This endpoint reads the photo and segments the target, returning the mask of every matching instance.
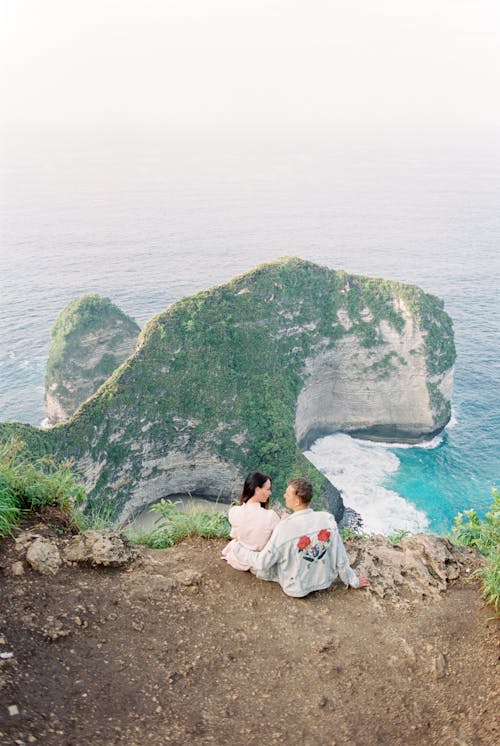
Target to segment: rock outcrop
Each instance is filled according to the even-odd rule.
[[[159,499],[183,494],[228,502],[239,494],[244,474],[258,468],[273,475],[273,494],[280,496],[289,477],[300,474],[312,480],[316,494],[339,521],[344,508],[339,494],[299,450],[317,436],[341,430],[373,437],[411,441],[429,437],[444,427],[449,419],[451,387],[455,354],[451,322],[440,300],[411,285],[349,275],[291,257],[266,264],[228,283],[175,303],[148,323],[140,335],[136,353],[128,358],[66,424],[42,433],[32,428],[17,429],[32,449],[72,459],[88,490],[90,504],[112,507],[119,523]]]
[[[138,551],[123,534],[110,530],[88,530],[71,538],[64,547],[62,552],[65,562],[82,562],[97,565],[116,567],[128,564],[138,556]]]
[[[94,295],[86,295],[68,304],[58,316],[52,329],[45,388],[45,402],[47,421],[52,425],[67,421],[77,408],[102,385],[112,372],[134,351],[140,330],[137,324],[107,299]]]
[[[372,598],[374,603],[383,600],[399,607],[410,606],[420,600],[438,598],[457,580],[466,578],[484,562],[476,549],[454,545],[447,539],[430,534],[418,534],[404,537],[399,544],[394,544],[386,537],[379,535],[353,535],[344,541],[350,564],[356,573],[370,578],[370,586],[366,591]],[[17,565],[25,563],[37,572],[46,575],[55,575],[64,566],[82,564],[106,567],[126,567],[135,563],[139,588],[133,590],[134,596],[151,593],[152,589],[145,586],[152,581],[155,590],[167,591],[177,586],[196,586],[203,582],[204,575],[191,567],[187,566],[166,577],[156,574],[161,561],[147,558],[148,550],[131,544],[128,538],[122,533],[110,530],[89,530],[68,538],[54,536],[50,528],[40,523],[36,532],[29,530],[21,531],[15,541]],[[24,574],[11,571],[11,576]]]
[[[449,584],[479,566],[481,561],[479,551],[454,545],[447,539],[430,534],[417,534],[403,538],[399,544],[395,545],[386,537],[379,535],[372,536],[366,539],[357,537],[346,541],[346,547],[351,565],[356,567],[357,573],[370,577],[369,593],[377,598],[389,600],[397,605],[405,605],[413,598],[424,598],[437,597],[446,590]]]
[[[124,534],[110,530],[88,530],[69,538],[59,538],[44,535],[49,529],[41,523],[39,527],[42,533],[29,531],[21,532],[16,539],[16,551],[19,556],[25,558],[27,564],[34,570],[45,575],[55,575],[64,564],[75,564],[82,563],[94,566],[120,567],[128,565],[140,556],[140,551],[137,547],[133,546]],[[12,564],[11,575],[22,575],[24,571],[22,559]]]
[[[370,439],[391,442],[418,442],[441,430],[449,417],[449,410],[446,404],[451,398],[453,379],[453,367],[434,376],[427,371],[426,346],[426,331],[412,314],[403,298],[395,298],[395,305],[404,323],[400,331],[383,318],[377,325],[378,342],[368,349],[359,335],[346,333],[334,346],[316,350],[305,360],[305,381],[297,402],[295,429],[297,439],[302,448],[307,449],[319,437],[339,431]],[[432,398],[433,385],[441,398],[441,411],[437,411]],[[351,319],[343,314],[346,332],[350,329]],[[365,320],[373,320],[372,314],[366,311]]]
[[[28,548],[26,558],[29,565],[34,569],[43,574],[57,574],[62,562],[59,551],[56,545],[45,537],[37,537]]]

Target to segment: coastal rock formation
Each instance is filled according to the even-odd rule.
[[[97,295],[87,295],[70,302],[58,316],[52,329],[45,388],[45,402],[47,421],[52,425],[67,421],[77,408],[102,385],[111,373],[134,351],[140,330],[137,324],[106,298],[102,298]]]
[[[188,495],[229,502],[239,494],[244,473],[258,469],[272,474],[274,495],[280,497],[288,477],[300,474],[312,480],[318,500],[340,520],[344,511],[339,493],[299,450],[320,435],[342,430],[360,435],[413,442],[439,432],[449,420],[451,387],[455,354],[452,326],[440,300],[411,285],[350,275],[294,258],[286,258],[260,266],[226,284],[179,301],[151,320],[140,334],[137,349],[77,411],[66,424],[42,433],[33,428],[8,427],[19,434],[35,452],[50,452],[59,457],[71,457],[88,490],[90,505],[111,507],[119,524],[160,498]]]
[[[447,539],[430,534],[418,534],[404,537],[399,544],[395,545],[386,537],[379,535],[372,536],[367,539],[359,538],[349,539],[345,542],[350,564],[357,568],[357,573],[370,577],[369,593],[377,598],[389,600],[399,606],[407,605],[412,597],[437,597],[446,590],[449,584],[457,579],[475,563],[477,568],[481,560],[479,552],[463,547],[455,546]]]
[[[319,437],[339,431],[370,439],[391,442],[417,442],[440,431],[449,418],[449,409],[447,405],[451,398],[453,379],[453,369],[433,375],[428,370],[425,352],[427,332],[412,314],[404,298],[396,298],[394,304],[404,323],[400,331],[383,318],[377,326],[377,344],[367,349],[365,341],[357,335],[346,333],[333,348],[325,344],[305,360],[305,381],[297,402],[295,429],[297,439],[302,448],[307,449]],[[345,314],[342,318],[348,333],[352,320]],[[433,399],[433,386],[439,398],[439,404],[435,406]],[[372,314],[367,310],[364,320],[372,320]]]

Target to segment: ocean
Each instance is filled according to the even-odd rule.
[[[399,529],[447,532],[457,512],[474,507],[483,515],[491,501],[491,488],[499,483],[498,431],[500,422],[498,289],[500,280],[500,153],[488,143],[434,143],[430,141],[365,142],[312,139],[278,141],[177,137],[155,132],[105,135],[70,133],[11,138],[1,154],[0,419],[40,424],[44,418],[43,391],[51,325],[67,302],[89,292],[108,297],[141,325],[179,298],[228,280],[262,262],[289,254],[349,272],[413,283],[442,298],[454,323],[457,357],[451,422],[442,434],[429,443],[413,447],[366,443],[339,433],[317,441],[306,455],[341,489],[345,502],[361,514],[366,530],[387,533]]]

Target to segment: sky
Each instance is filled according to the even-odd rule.
[[[500,2],[494,0],[211,0],[0,0],[0,96],[5,105],[1,125],[4,133],[50,129],[211,131],[221,133],[261,133],[346,137],[355,133],[445,133],[451,137],[495,137],[500,128]]]

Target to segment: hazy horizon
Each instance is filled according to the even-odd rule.
[[[205,134],[208,141],[277,138],[300,142],[309,139],[371,142],[386,138],[454,141],[482,139],[493,143],[500,124],[500,98],[493,92],[500,88],[500,5],[490,0],[424,0],[415,5],[392,0],[345,2],[338,0],[319,0],[307,6],[298,0],[238,2],[228,0],[164,2],[157,0],[45,0],[1,0],[0,62],[3,70],[0,93],[6,104],[1,126],[5,145],[9,145],[28,131],[32,133],[52,131],[105,137],[107,132],[137,133],[158,132],[189,142]]]

